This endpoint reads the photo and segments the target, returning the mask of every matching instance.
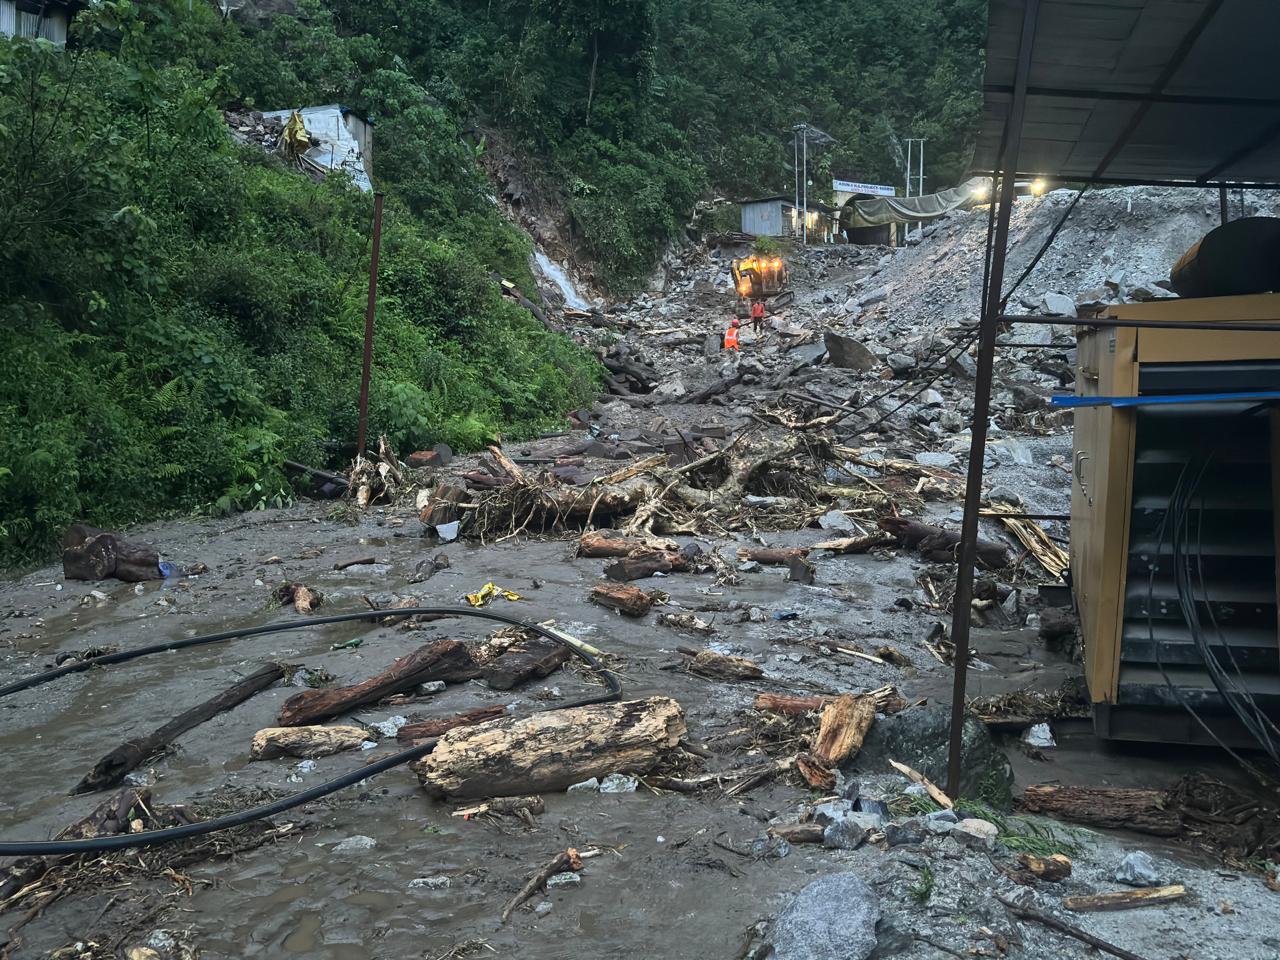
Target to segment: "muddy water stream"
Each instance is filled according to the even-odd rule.
[[[433,958],[468,940],[483,939],[499,956],[733,958],[750,923],[776,913],[787,897],[820,873],[879,862],[878,850],[842,852],[799,846],[783,860],[760,861],[725,850],[717,841],[745,851],[772,814],[792,815],[803,795],[783,783],[758,788],[739,801],[674,795],[573,793],[548,795],[537,829],[462,820],[424,796],[410,771],[398,768],[295,815],[307,828],[296,837],[226,860],[187,869],[197,886],[161,924],[201,947],[201,957]],[[297,617],[270,604],[270,591],[285,579],[302,581],[326,595],[319,613],[361,610],[364,596],[382,604],[410,595],[423,604],[452,605],[490,579],[528,598],[498,607],[503,613],[556,622],[614,657],[628,697],[667,693],[683,703],[694,740],[737,729],[755,690],[706,682],[669,667],[675,645],[700,642],[652,622],[624,620],[585,601],[604,562],[572,559],[568,542],[426,547],[413,524],[369,518],[356,528],[322,519],[323,507],[304,507],[225,521],[182,521],[135,531],[177,561],[209,564],[204,576],[143,585],[62,583],[60,569],[47,568],[0,587],[0,605],[15,612],[0,624],[0,674],[5,680],[43,670],[59,652],[109,645],[126,649],[164,639]],[[248,638],[77,675],[0,701],[0,755],[5,756],[0,838],[44,838],[88,811],[98,798],[66,795],[97,759],[124,739],[154,729],[269,659],[327,669],[341,684],[362,680],[419,645],[441,637],[478,638],[488,631],[483,622],[446,619],[415,628],[354,623]],[[780,690],[868,689],[895,682],[906,696],[949,700],[950,675],[919,646],[930,618],[892,603],[916,590],[912,563],[844,556],[823,561],[817,586],[790,584],[774,571],[750,575],[739,588],[715,588],[710,577],[674,576],[642,584],[669,591],[674,610],[739,600],[765,611],[765,622],[740,622],[715,612],[717,649],[756,657]],[[309,773],[290,760],[249,762],[248,743],[297,689],[281,685],[183,735],[176,750],[140,771],[162,802],[182,802],[222,786],[297,791],[354,769],[370,755],[352,752],[318,760]],[[361,710],[352,720],[368,723],[400,715],[439,716],[489,703],[512,704],[518,714],[580,696],[591,688],[584,673],[569,669],[505,694],[475,683],[454,686],[426,702]],[[990,670],[974,672],[970,693],[983,694],[1034,684],[1051,690],[1071,666],[1048,659],[1030,632],[979,631],[974,643]],[[1127,783],[1154,771],[1092,749],[1092,738],[1072,730],[1048,767],[1014,754],[1021,779]],[[70,897],[29,925],[18,957],[37,956],[90,934],[112,897],[129,896],[127,888]],[[608,848],[583,872],[581,885],[534,897],[553,906],[539,915],[520,910],[504,927],[499,910],[532,870],[568,846]],[[904,672],[865,662],[835,662],[798,642],[822,632],[896,645],[918,665]],[[452,565],[424,584],[407,584],[418,562],[441,549]],[[334,572],[333,564],[363,554],[381,561]],[[350,838],[371,838],[372,848],[334,849]],[[362,636],[358,649],[331,651],[331,645]],[[95,586],[111,598],[80,603]],[[1158,766],[1162,779],[1176,776],[1166,757]],[[798,613],[795,620],[775,621],[774,611]],[[172,892],[173,885],[158,877],[153,889]]]

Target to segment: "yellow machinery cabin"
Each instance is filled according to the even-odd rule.
[[[1254,744],[1280,718],[1280,637],[1277,630],[1278,450],[1277,401],[1265,394],[1280,394],[1280,333],[1193,329],[1080,327],[1076,395],[1098,404],[1075,408],[1071,562],[1074,593],[1081,618],[1087,679],[1098,734],[1112,739]],[[1172,322],[1280,322],[1280,294],[1161,301],[1112,307],[1112,318]],[[1210,400],[1213,394],[1240,394],[1240,398]]]

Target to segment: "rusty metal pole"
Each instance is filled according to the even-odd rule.
[[[992,387],[995,342],[1006,259],[1010,218],[1016,190],[1015,184],[1026,101],[1028,77],[1039,11],[1039,0],[1026,0],[1005,146],[998,163],[1002,176],[992,260],[981,323],[963,522],[958,554],[957,581],[953,605],[952,638],[955,658],[947,782],[947,795],[958,799],[960,790],[962,736],[964,724],[972,593],[985,452]]]
[[[369,282],[364,337],[362,376],[359,399],[359,413],[357,447],[357,454],[364,454],[367,431],[369,388],[370,384],[379,255],[380,249],[383,202],[383,193],[379,191],[373,196],[375,201]]]
[[[1221,224],[1225,225],[1230,219],[1228,203],[1227,189],[1226,185],[1219,185],[1219,192],[1220,218]]]

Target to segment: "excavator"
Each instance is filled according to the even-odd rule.
[[[792,295],[789,288],[789,275],[782,257],[754,254],[748,257],[735,259],[732,264],[732,271],[737,298],[736,315],[744,319],[749,316],[751,303],[755,301],[774,301],[770,304],[771,310],[790,302]]]

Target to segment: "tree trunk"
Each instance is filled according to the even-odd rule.
[[[727,655],[708,650],[696,651],[680,647],[680,652],[694,657],[689,664],[690,671],[706,678],[728,682],[757,679],[763,677],[763,669],[750,659]]]
[[[1074,912],[1095,912],[1123,910],[1146,906],[1165,904],[1182,899],[1187,893],[1185,886],[1177,884],[1168,886],[1131,890],[1127,890],[1088,896],[1069,896],[1063,898],[1063,907]]]
[[[448,731],[460,727],[470,726],[507,716],[507,711],[503,705],[497,704],[476,709],[451,716],[405,725],[397,732],[397,740],[403,743],[410,743],[439,737]]]
[[[794,558],[808,556],[808,548],[794,547],[792,548],[740,548],[737,552],[738,560],[753,561],[766,565],[777,565],[786,566]]]
[[[830,701],[831,697],[813,696],[789,696],[766,693],[761,693],[756,695],[753,706],[757,711],[774,713],[787,716],[797,716],[820,710]]]
[[[356,726],[338,726],[270,727],[259,730],[253,737],[250,753],[251,758],[257,760],[273,759],[285,756],[308,758],[323,757],[347,750],[359,748],[361,744],[370,739],[365,730]]]
[[[508,648],[500,657],[484,668],[483,676],[490,689],[509,690],[531,679],[546,677],[556,670],[570,658],[571,652],[567,645],[541,636],[535,636],[529,639],[519,641]]]
[[[280,726],[301,726],[320,722],[433,680],[459,681],[480,675],[467,648],[457,640],[443,640],[427,645],[396,661],[384,672],[356,685],[331,689],[302,691],[286,702],[278,718]]]
[[[576,552],[579,557],[598,558],[624,558],[636,551],[658,550],[677,554],[679,548],[676,543],[669,541],[655,541],[626,537],[612,530],[597,530],[584,533],[579,539]]]
[[[846,694],[838,697],[826,705],[823,711],[818,732],[815,736],[811,750],[812,755],[830,769],[838,766],[859,750],[874,720],[876,710],[874,702],[868,697]]]
[[[114,534],[83,524],[73,524],[64,535],[64,551],[63,556],[64,578],[80,580],[100,580],[114,577],[129,583],[162,578],[159,554],[148,544],[128,541]]]
[[[686,729],[680,704],[664,696],[642,700],[555,710],[520,718],[505,718],[443,734],[432,753],[412,765],[425,791],[433,797],[463,798],[523,795],[562,790],[575,783],[616,772],[646,774],[675,751]]]
[[[591,600],[600,605],[620,612],[629,616],[640,617],[648,613],[653,603],[652,597],[638,588],[624,584],[604,582],[596,585],[591,593]]]
[[[622,582],[649,577],[656,573],[666,573],[677,570],[676,563],[679,559],[679,555],[660,551],[643,550],[634,552],[610,565],[604,569],[604,574],[611,579]]]
[[[162,750],[179,736],[213,717],[242,703],[273,684],[283,676],[284,670],[280,664],[272,663],[261,667],[252,674],[232,685],[214,697],[184,712],[150,734],[128,740],[100,759],[72,791],[73,795],[106,789],[122,782],[125,775]]]
[[[419,520],[426,526],[436,526],[453,522],[459,519],[460,513],[457,503],[465,501],[467,494],[466,488],[454,484],[440,483],[431,493],[427,503],[420,509]]]
[[[1125,788],[1095,788],[1044,784],[1027,786],[1018,804],[1024,810],[1091,826],[1109,829],[1129,829],[1158,836],[1177,836],[1183,831],[1182,817],[1176,809],[1166,809],[1166,795],[1163,791]]]

